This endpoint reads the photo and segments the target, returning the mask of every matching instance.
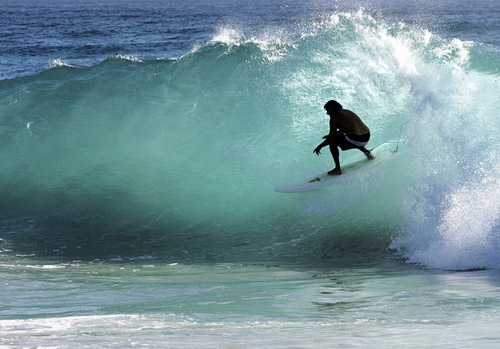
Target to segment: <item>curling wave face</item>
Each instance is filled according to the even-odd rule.
[[[201,261],[246,260],[311,261],[369,250],[376,255],[392,246],[410,261],[437,268],[500,267],[499,210],[495,197],[500,176],[493,150],[498,144],[498,77],[477,44],[439,38],[428,31],[380,21],[360,12],[336,14],[316,24],[315,30],[294,39],[280,37],[281,33],[247,37],[231,27],[222,28],[213,40],[177,60],[142,61],[115,56],[89,68],[75,68],[61,63],[40,74],[0,82],[1,151],[0,155],[1,235],[14,251],[87,258],[149,254],[160,257]],[[312,150],[328,130],[328,120],[321,106],[332,97],[359,114],[372,130],[371,146],[397,139],[402,124],[406,139],[393,159],[340,185],[305,194],[285,195],[274,193],[274,187],[306,178],[332,167],[330,155],[313,156]],[[342,162],[354,161],[363,154],[342,152]]]

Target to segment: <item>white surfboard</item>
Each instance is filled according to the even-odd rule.
[[[328,175],[327,172],[306,180],[297,184],[276,189],[275,190],[276,192],[285,193],[292,193],[308,191],[327,186],[351,177],[359,172],[359,170],[363,169],[363,171],[367,170],[379,164],[390,156],[394,152],[383,152],[378,154],[374,154],[376,158],[373,160],[364,159],[342,166],[342,175]]]

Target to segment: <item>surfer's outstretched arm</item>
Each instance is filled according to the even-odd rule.
[[[329,135],[325,136],[322,138],[326,140],[321,143],[321,144],[317,146],[313,152],[320,156],[321,152],[321,149],[327,145],[331,144],[330,143]]]

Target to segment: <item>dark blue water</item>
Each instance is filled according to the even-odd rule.
[[[312,28],[321,30],[319,23],[336,11],[354,12],[360,9],[376,18],[403,22],[409,25],[428,29],[444,38],[453,38],[498,46],[500,41],[499,5],[494,1],[483,1],[479,0],[463,2],[448,0],[432,4],[425,0],[401,1],[330,1],[312,0],[303,2],[282,0],[278,1],[195,1],[161,0],[135,1],[130,0],[86,1],[31,0],[19,2],[1,0],[2,12],[0,18],[0,78],[4,79],[41,72],[61,62],[79,67],[94,65],[111,56],[127,56],[145,60],[177,58],[206,43],[223,27],[240,28],[245,35],[250,36],[266,31],[279,34],[285,39],[293,41]]]

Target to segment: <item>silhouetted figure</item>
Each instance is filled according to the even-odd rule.
[[[339,159],[339,147],[344,151],[350,149],[358,149],[364,153],[368,159],[372,160],[376,158],[365,147],[370,138],[370,130],[355,113],[349,110],[344,109],[337,101],[331,100],[325,104],[324,108],[330,117],[330,133],[322,138],[326,140],[318,145],[313,152],[319,155],[321,149],[328,144],[335,163],[335,168],[327,173],[331,175],[339,175],[342,173]]]

